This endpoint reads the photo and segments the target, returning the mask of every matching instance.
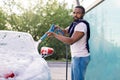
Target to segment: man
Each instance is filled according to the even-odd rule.
[[[74,20],[71,25],[64,30],[63,29],[64,33],[68,33],[70,35],[69,37],[57,34],[53,32],[47,32],[48,37],[49,36],[52,36],[65,43],[70,45],[72,59],[70,60],[72,60],[71,63],[71,77],[72,79],[70,80],[84,80],[85,76],[86,69],[88,64],[90,60],[89,48],[88,41],[90,37],[90,33],[89,24],[87,21],[83,20],[84,14],[85,14],[85,10],[84,7],[80,6],[76,6],[73,11],[73,18]],[[57,28],[58,30],[58,27]]]

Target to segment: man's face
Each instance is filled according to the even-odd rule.
[[[74,21],[75,21],[82,18],[84,15],[82,12],[82,9],[78,8],[75,8],[73,11],[73,15]]]

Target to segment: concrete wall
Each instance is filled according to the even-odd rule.
[[[88,66],[86,76],[86,80],[120,80],[120,5],[119,0],[106,0],[104,1],[93,9],[86,14],[85,19],[86,19],[90,22],[91,34],[90,42],[91,57],[91,61],[89,65]]]

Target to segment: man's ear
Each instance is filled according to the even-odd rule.
[[[85,14],[82,14],[82,18],[83,18]]]

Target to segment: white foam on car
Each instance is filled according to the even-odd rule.
[[[16,76],[15,77],[14,79],[7,79],[10,80],[48,80],[52,79],[50,77],[50,73],[49,68],[46,61],[44,60],[38,52],[36,48],[37,48],[38,42],[36,46],[36,42],[35,42],[30,34],[22,32],[10,31],[0,31],[0,71],[2,71],[0,75],[1,75],[7,71],[9,71],[9,70],[14,72]]]

